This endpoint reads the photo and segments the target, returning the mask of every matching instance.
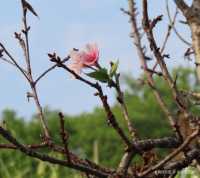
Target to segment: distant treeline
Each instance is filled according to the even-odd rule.
[[[90,113],[82,113],[76,116],[65,115],[65,127],[69,134],[69,145],[71,150],[75,153],[81,155],[82,158],[92,159],[100,164],[112,167],[117,166],[117,164],[122,155],[123,148],[121,142],[114,131],[107,123],[105,114],[102,108],[96,108]],[[173,135],[170,131],[169,126],[152,93],[152,90],[146,85],[142,83],[143,76],[141,76],[141,80],[136,80],[128,76],[124,76],[124,83],[126,87],[125,97],[130,115],[136,127],[140,132],[140,138],[146,138],[168,136]],[[69,169],[50,165],[40,161],[31,159],[18,152],[11,150],[0,150],[0,178],[63,178],[78,177],[80,176]],[[23,143],[41,143],[41,130],[39,122],[36,115],[33,116],[31,120],[27,121],[26,119],[19,117],[13,110],[6,110],[2,113],[1,120],[1,124],[12,132]],[[181,67],[175,70],[174,71],[174,77],[177,70],[179,71],[178,84],[183,90],[192,88],[194,90],[198,89],[195,78],[191,78],[193,71]],[[62,144],[61,143],[59,132],[59,124],[58,111],[53,111],[47,108],[45,110],[45,114],[48,119],[48,123],[54,142]],[[174,105],[171,101],[171,94],[163,82],[157,76],[156,80],[157,86],[166,100],[169,107],[173,112],[176,112]],[[122,114],[117,103],[112,108],[121,126],[125,128],[125,123],[123,119]],[[200,113],[197,107],[191,108],[191,112]],[[164,156],[167,150],[160,152],[160,156]],[[57,157],[61,155],[53,153],[49,153]],[[136,161],[140,165],[140,159],[138,156]],[[5,142],[1,136],[0,141],[1,143]]]

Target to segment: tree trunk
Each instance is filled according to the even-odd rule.
[[[190,26],[192,34],[192,45],[194,50],[195,56],[195,60],[197,75],[198,80],[200,83],[200,24],[192,23]]]
[[[180,9],[187,20],[187,22],[191,30],[192,38],[192,46],[194,51],[195,59],[197,74],[198,81],[200,82],[200,0],[193,0],[192,6],[191,7],[187,5],[184,1],[185,0],[175,0],[175,2],[178,8]]]

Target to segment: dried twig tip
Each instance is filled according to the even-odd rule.
[[[25,0],[21,0],[23,9],[23,10],[26,14],[27,10],[28,10],[34,15],[37,17],[38,17],[38,15],[32,6]]]

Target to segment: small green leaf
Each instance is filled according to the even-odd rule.
[[[110,70],[110,77],[113,77],[116,73],[118,68],[119,62],[119,60],[116,61],[118,62],[113,63],[113,64]]]
[[[98,70],[87,74],[86,75],[97,80],[102,82],[106,82],[109,81],[109,76],[107,70],[108,69],[102,68]]]

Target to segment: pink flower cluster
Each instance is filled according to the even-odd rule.
[[[72,70],[77,74],[80,74],[82,69],[87,67],[96,66],[99,58],[99,50],[96,44],[87,44],[85,50],[76,51],[76,50],[71,51],[70,56],[73,61],[68,67]]]

